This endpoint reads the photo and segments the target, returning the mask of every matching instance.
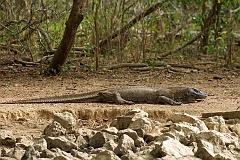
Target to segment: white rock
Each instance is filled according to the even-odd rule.
[[[80,134],[77,138],[76,143],[79,148],[83,148],[87,147],[88,143],[85,138],[81,135]]]
[[[145,145],[144,139],[143,138],[138,136],[137,132],[129,128],[127,129],[121,130],[118,132],[118,136],[119,138],[124,134],[128,135],[130,137],[134,140],[134,143],[136,147],[140,147],[144,145]]]
[[[61,113],[55,113],[53,118],[54,120],[55,121],[60,123],[65,129],[69,129],[71,130],[75,127],[76,123],[76,121],[73,116],[70,112],[65,112]]]
[[[231,131],[236,133],[238,136],[239,138],[240,136],[240,124],[236,124],[234,125],[230,125],[229,127]]]
[[[3,129],[1,129],[0,132],[0,145],[2,145],[10,147],[14,147],[16,143],[16,139],[13,135],[12,131]]]
[[[228,152],[228,148],[235,148],[239,145],[238,141],[238,137],[234,135],[232,135],[228,133],[221,133],[214,130],[211,130],[207,132],[202,132],[196,135],[196,139],[198,150],[197,148],[196,156],[203,159],[223,159],[225,160],[225,158],[230,160],[231,159],[236,159],[233,154],[229,150]],[[223,157],[221,158],[216,158],[218,157]],[[226,157],[230,157],[231,158],[226,158]]]
[[[185,136],[193,133],[200,133],[200,132],[199,128],[191,125],[192,124],[186,123],[174,123],[176,124],[172,124],[170,127],[170,133],[172,130],[176,130],[180,132],[183,132]]]
[[[151,132],[153,128],[153,124],[152,120],[146,117],[142,117],[144,118],[135,119],[131,124],[130,122],[129,128],[133,129],[134,130],[142,129],[143,130],[146,132]]]
[[[102,132],[105,132],[113,135],[117,135],[118,131],[116,127],[108,127],[110,128],[103,129]]]
[[[148,153],[144,154],[135,153],[131,151],[128,152],[128,153],[122,156],[121,155],[121,160],[154,160],[155,159],[152,155]]]
[[[88,160],[92,158],[90,154],[78,151],[79,150],[72,149],[71,151],[71,155],[82,160]]]
[[[112,140],[116,140],[118,137],[119,136],[109,134],[105,132],[97,132],[94,136],[90,138],[89,143],[89,145],[95,148],[103,147],[104,144],[108,141],[112,139]]]
[[[47,126],[44,130],[44,135],[46,136],[55,137],[59,136],[67,134],[66,133],[66,129],[62,127],[62,126],[59,122],[53,121],[52,123]]]
[[[26,151],[22,148],[17,146],[13,148],[11,148],[6,154],[7,149],[6,151],[4,148],[5,152],[4,150],[5,153],[2,153],[1,158],[2,156],[11,157],[17,159],[21,159],[23,156],[25,152]]]
[[[211,130],[207,132],[202,132],[196,135],[196,138],[199,140],[204,140],[209,142],[213,144],[214,146],[219,145],[227,146],[230,145],[238,146],[239,145],[238,141],[238,137],[235,135],[234,135],[227,133],[221,133],[214,130]]]
[[[128,153],[128,150],[132,150],[134,147],[134,140],[132,138],[125,134],[123,134],[120,138],[118,142],[118,145],[115,150],[114,149],[115,154],[120,155],[120,156]]]
[[[104,147],[108,150],[113,151],[115,150],[118,145],[114,140],[110,139],[110,140],[106,142],[103,146]]]
[[[37,160],[37,157],[36,152],[33,146],[28,146],[26,149],[25,153],[24,154],[21,159],[22,160],[22,159],[27,160]]]
[[[34,140],[33,138],[34,144],[33,145],[34,149],[40,152],[41,152],[46,149],[47,149],[47,143],[45,139],[43,138],[35,138]]]
[[[215,117],[210,117],[204,120],[205,123],[209,130],[215,130],[219,132],[230,133],[230,131],[225,123],[225,121],[222,116],[213,116]]]
[[[159,158],[163,157],[169,155],[167,156],[172,156],[176,158],[180,158],[186,156],[193,156],[194,154],[190,148],[182,144],[178,141],[174,139],[170,138],[160,143],[155,143],[155,149],[150,153],[155,156],[153,157]]]
[[[116,127],[118,130],[127,129],[131,123],[137,120],[138,119],[146,118],[148,117],[148,113],[144,112],[143,110],[137,109],[133,109],[133,110],[129,112],[124,116],[117,117],[117,120],[112,123],[111,124],[110,126]]]
[[[186,113],[175,113],[171,115],[170,116],[169,120],[173,121],[173,123],[186,122],[192,124],[192,125],[197,127],[201,130],[199,131],[207,131],[208,129],[203,121],[198,118],[195,116],[190,115]]]
[[[113,151],[105,150],[106,151],[102,151],[97,154],[96,153],[96,157],[95,155],[91,160],[121,160]]]
[[[121,130],[117,133],[118,137],[120,137],[124,134],[126,134],[132,138],[134,140],[138,138],[139,136],[138,137],[137,132],[129,128],[127,129]]]
[[[118,130],[126,129],[130,126],[129,125],[134,121],[132,120],[133,116],[120,116],[122,117],[117,117],[117,119],[113,125],[113,122],[110,126],[116,127]]]
[[[126,116],[133,116],[133,120],[141,118],[148,117],[148,113],[138,108],[136,108],[132,110],[125,115]]]
[[[60,136],[58,137],[47,137],[45,138],[47,142],[48,146],[48,148],[58,148],[62,150],[68,152],[72,150],[70,149],[77,149],[77,145],[74,143],[70,141],[65,137],[64,136]]]
[[[214,149],[214,148],[213,144],[208,142],[204,140],[199,140],[197,145],[198,147],[197,152],[195,154],[197,157],[208,160],[213,160],[215,156]]]

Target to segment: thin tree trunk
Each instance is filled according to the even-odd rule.
[[[98,3],[94,2],[95,4],[95,8],[94,21],[94,29],[95,37],[94,37],[96,49],[94,53],[95,53],[95,69],[98,70],[99,66],[99,51],[100,53],[99,46],[99,29],[98,24],[99,26],[98,21],[98,12],[100,7],[101,1],[102,0],[95,0],[99,2],[96,2]]]
[[[213,6],[210,12],[208,17],[206,18],[207,19],[203,18],[204,23],[201,29],[202,35],[201,41],[200,46],[201,44],[201,50],[203,54],[207,54],[207,49],[209,36],[210,28],[214,21],[213,20],[215,17],[217,13],[218,1],[219,0],[214,0]],[[206,5],[204,0],[203,4],[203,10],[205,10],[204,8],[205,8],[204,6]],[[203,13],[204,16],[205,13]],[[204,12],[206,11],[202,11]]]
[[[118,30],[116,31],[105,39],[103,40],[99,43],[99,47],[101,48],[105,45],[110,41],[116,37],[124,33],[134,25],[142,19],[150,14],[155,11],[164,4],[167,0],[161,0],[163,1],[159,2],[152,6],[142,13],[141,13],[133,19],[128,23]]]
[[[62,67],[66,61],[72,47],[74,43],[76,33],[78,28],[84,17],[83,15],[83,11],[85,2],[85,0],[73,0],[73,5],[68,19],[66,23],[66,27],[60,44],[56,52],[55,53],[53,58],[48,69],[47,74],[54,75],[59,74],[61,71]]]

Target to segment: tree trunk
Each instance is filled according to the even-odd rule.
[[[203,21],[204,23],[202,27],[201,26],[201,30],[202,36],[200,44],[201,50],[203,54],[207,54],[208,50],[207,48],[208,44],[209,34],[211,25],[213,24],[213,20],[215,17],[217,13],[217,9],[218,5],[221,5],[218,2],[218,0],[214,0],[214,2],[211,10],[207,18],[206,19],[203,17]],[[205,8],[206,2],[207,1],[203,1],[203,14],[202,16],[204,16],[204,14],[206,14]]]
[[[116,37],[124,33],[134,25],[142,19],[150,14],[155,11],[163,5],[167,0],[163,0],[160,2],[158,2],[149,8],[145,11],[141,13],[134,18],[128,23],[123,26],[123,27],[119,29],[109,36],[103,40],[99,43],[99,47],[101,48],[105,45],[110,41]]]
[[[85,0],[73,0],[73,5],[68,19],[66,23],[66,27],[60,44],[56,52],[55,53],[53,58],[48,69],[48,70],[47,74],[54,75],[59,74],[61,71],[62,67],[66,61],[67,58],[74,43],[76,33],[78,28],[84,17],[83,15],[83,11],[85,2]]]

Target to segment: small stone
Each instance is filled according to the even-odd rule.
[[[163,157],[169,155],[167,156],[172,156],[176,158],[179,158],[185,156],[193,156],[194,154],[190,148],[182,144],[178,141],[174,139],[170,138],[160,143],[156,143],[155,145],[155,149],[150,153],[155,156],[153,157],[159,158]]]
[[[91,155],[90,155],[87,153],[81,152],[77,150],[73,149],[71,151],[71,155],[82,160],[87,160],[92,159]]]
[[[8,130],[1,129],[0,132],[0,145],[11,147],[14,147],[16,144],[16,139],[13,135],[12,131]]]
[[[37,157],[36,152],[33,146],[28,146],[26,149],[25,153],[24,154],[21,159],[22,160],[37,160]]]
[[[132,150],[134,147],[134,140],[132,138],[125,134],[123,134],[120,138],[118,142],[118,145],[114,151],[115,153],[116,154],[120,156],[125,154],[128,153],[128,150]]]
[[[96,153],[96,157],[95,155],[91,160],[121,160],[113,151],[105,150],[103,151],[102,151],[97,154]]]
[[[61,124],[61,127],[62,125],[65,129],[69,129],[71,130],[75,127],[76,123],[76,121],[73,116],[70,112],[65,112],[61,113],[55,113],[53,118],[54,120],[55,121]]]
[[[134,130],[141,129],[145,131],[146,132],[151,132],[153,128],[153,124],[152,120],[146,117],[141,118],[137,119],[136,120],[131,123],[130,122],[129,128],[130,128]]]
[[[116,135],[117,135],[118,131],[116,127],[108,127],[110,128],[103,129],[102,132],[105,132],[109,134]]]
[[[230,131],[227,126],[226,127],[225,121],[222,116],[213,116],[215,117],[210,117],[204,120],[205,123],[209,130],[215,130],[219,132],[230,133]]]
[[[74,143],[70,141],[65,137],[64,136],[61,136],[57,137],[46,137],[47,145],[48,143],[48,148],[58,148],[62,150],[68,152],[72,150],[70,149],[77,149],[77,145]]]
[[[47,149],[47,143],[45,139],[43,138],[35,138],[34,140],[33,138],[34,144],[33,145],[34,149],[40,152],[41,152],[46,149]]]
[[[44,130],[44,133],[43,133],[45,136],[56,137],[63,135],[67,134],[66,133],[66,129],[62,127],[60,123],[55,121],[52,122],[52,123],[47,126]]]
[[[170,120],[174,123],[185,122],[192,124],[194,126],[198,127],[200,131],[207,131],[208,129],[203,121],[198,118],[195,116],[190,115],[186,113],[175,113],[171,115],[169,119]]]
[[[111,139],[114,140],[116,140],[118,137],[116,135],[112,135],[105,132],[97,132],[91,139],[90,137],[89,144],[89,145],[95,148],[103,147],[104,144]]]

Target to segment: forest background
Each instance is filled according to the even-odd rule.
[[[240,68],[240,20],[239,16],[240,10],[240,0],[195,0],[169,1],[165,0],[161,1],[153,0],[148,1],[140,0],[113,0],[109,1],[105,0],[75,0],[71,1],[57,0],[42,0],[38,1],[30,0],[1,0],[0,11],[0,53],[1,59],[6,58],[18,64],[39,67],[41,73],[58,74],[64,69],[66,70],[74,68],[74,70],[89,71],[97,70],[103,68],[111,68],[133,67],[139,70],[154,70],[175,67],[198,69],[202,66],[236,68]],[[53,54],[56,55],[52,60]]]

